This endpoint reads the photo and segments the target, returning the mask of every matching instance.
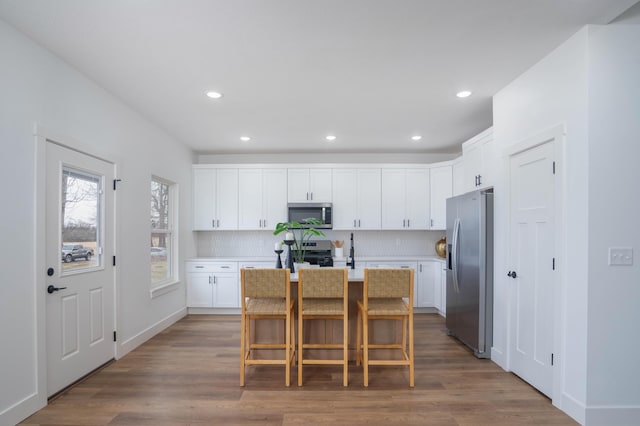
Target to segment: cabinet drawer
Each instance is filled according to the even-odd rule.
[[[258,269],[271,268],[275,268],[276,263],[275,259],[273,262],[239,262],[239,269]],[[284,262],[284,260],[281,261]]]
[[[237,262],[186,262],[186,271],[189,272],[217,272],[215,273],[228,272],[232,273],[238,271]]]
[[[390,268],[395,269],[393,268],[412,269],[416,270],[416,263],[392,262],[367,262],[367,268]]]

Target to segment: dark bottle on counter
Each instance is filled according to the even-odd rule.
[[[346,265],[351,267],[352,270],[355,269],[355,263],[354,246],[353,233],[351,233],[351,238],[350,236],[351,243],[348,261],[347,261]]]

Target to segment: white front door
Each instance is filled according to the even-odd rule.
[[[511,370],[545,394],[551,398],[553,384],[552,363],[554,299],[554,259],[556,223],[554,201],[556,192],[554,169],[554,142],[548,142],[514,155],[510,159],[510,218],[510,261],[511,269],[508,273],[513,289],[511,328],[512,332],[510,348]]]
[[[47,141],[46,148],[46,259],[47,268],[46,291],[47,347],[47,395],[51,396],[113,358],[115,349],[113,334],[115,329],[114,312],[114,270],[112,259],[114,251],[114,192],[112,188],[115,165]]]

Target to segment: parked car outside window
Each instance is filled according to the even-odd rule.
[[[94,254],[93,249],[87,248],[80,244],[64,244],[62,248],[61,259],[66,263],[74,261],[78,259],[84,259],[88,262]]]

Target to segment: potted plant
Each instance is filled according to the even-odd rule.
[[[293,236],[293,243],[291,247],[293,258],[295,263],[304,263],[304,259],[306,250],[306,243],[314,236],[319,237],[323,237],[326,235],[321,231],[316,229],[312,226],[322,224],[321,220],[314,218],[307,218],[302,220],[302,223],[294,221],[277,223],[273,235],[290,232]]]

